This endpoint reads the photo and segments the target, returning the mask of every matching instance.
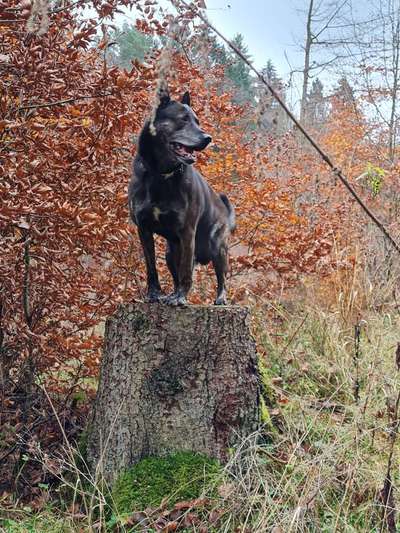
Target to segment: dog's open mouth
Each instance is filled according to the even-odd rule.
[[[186,163],[192,164],[191,163],[195,162],[196,158],[196,155],[194,150],[195,149],[177,142],[173,142],[171,143],[173,150],[178,157]]]

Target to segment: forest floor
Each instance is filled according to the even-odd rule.
[[[160,482],[160,468],[154,476],[154,464],[135,471],[130,478],[136,480],[136,497],[123,510],[114,505],[115,500],[121,499],[115,488],[110,490],[78,475],[83,459],[70,447],[72,469],[65,473],[57,489],[42,484],[43,506],[23,504],[10,497],[0,499],[0,531],[14,533],[31,532],[44,533],[100,531],[268,532],[396,531],[396,525],[400,480],[398,435],[399,369],[400,315],[396,306],[381,306],[379,310],[356,311],[349,300],[338,299],[335,305],[319,305],[310,295],[305,303],[285,305],[277,304],[254,308],[254,331],[258,346],[263,388],[263,429],[232,453],[230,462],[223,468],[212,468],[212,475],[204,477],[203,482],[179,496],[176,476],[163,494],[153,495],[148,489],[151,484]],[[128,490],[120,482],[121,492]]]

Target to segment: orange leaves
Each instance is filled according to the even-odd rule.
[[[90,338],[93,327],[101,331],[104,319],[120,301],[142,296],[144,281],[142,252],[136,234],[128,220],[127,189],[134,149],[133,136],[138,133],[148,111],[156,81],[155,61],[145,66],[136,61],[129,72],[104,64],[105,39],[98,49],[88,47],[96,26],[92,20],[78,21],[70,11],[61,11],[48,33],[40,38],[22,40],[7,28],[3,36],[13,53],[13,65],[0,80],[0,135],[5,142],[0,146],[0,174],[7,178],[0,181],[0,230],[3,253],[0,269],[0,279],[8,281],[1,293],[6,337],[23,359],[25,340],[15,332],[29,330],[21,303],[27,291],[34,318],[29,335],[41,371],[51,371],[52,365],[67,361],[85,361],[89,375],[95,373],[101,343]],[[300,155],[294,137],[259,140],[244,127],[247,110],[232,103],[231,96],[221,91],[223,68],[219,67],[204,72],[175,52],[169,81],[172,94],[179,97],[184,89],[190,88],[194,107],[202,126],[213,138],[213,143],[198,159],[198,167],[217,191],[226,193],[236,208],[238,227],[232,249],[232,293],[246,297],[246,290],[269,294],[275,283],[291,283],[298,273],[315,271],[321,258],[329,253],[329,224],[312,206],[315,221],[311,224],[309,202],[297,202],[301,194],[307,195],[312,173],[307,153]],[[197,269],[193,301],[211,301],[214,278],[209,268]],[[95,2],[101,16],[114,13],[117,1]],[[161,246],[158,250],[162,286],[170,284]],[[160,21],[141,22],[141,28],[163,33],[166,26]],[[30,239],[30,262],[24,261],[23,239]]]
[[[38,183],[32,187],[33,190],[41,194],[43,193],[52,192],[52,188],[44,184]]]
[[[116,81],[117,87],[121,89],[127,86],[128,85],[129,87],[129,81],[125,75],[121,74],[117,77]]]
[[[130,132],[139,126],[146,104],[145,84],[140,85],[132,102],[130,91],[140,73],[121,74],[118,69],[104,69],[95,50],[83,51],[96,28],[88,21],[80,23],[66,11],[61,14],[44,37],[23,40],[14,36],[12,28],[7,28],[1,36],[13,51],[12,66],[0,80],[0,135],[3,142],[0,146],[0,174],[6,178],[0,181],[0,238],[3,252],[0,265],[2,322],[2,331],[8,344],[15,347],[17,368],[25,356],[27,326],[22,303],[26,294],[33,313],[30,335],[36,364],[43,371],[61,360],[78,360],[90,349],[95,355],[87,360],[89,372],[95,373],[100,345],[99,340],[87,342],[87,330],[97,325],[113,310],[122,292],[133,295],[132,289],[124,289],[129,268],[133,262],[127,251],[129,247],[126,204],[126,191],[131,153]],[[29,262],[24,262],[22,239],[30,239]]]

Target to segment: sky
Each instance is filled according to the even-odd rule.
[[[305,15],[304,10],[309,0],[206,0],[208,18],[225,37],[232,38],[237,32],[242,34],[254,64],[259,69],[263,68],[270,59],[276,68],[279,76],[287,82],[292,71],[300,68],[304,60],[301,44],[305,34]],[[300,101],[300,91],[301,81],[299,75],[293,75],[290,92],[287,96],[294,106]]]
[[[252,59],[256,67],[261,68],[267,63],[268,59],[272,61],[281,77],[287,78],[291,70],[300,67],[302,62],[302,54],[299,46],[294,43],[300,43],[305,33],[305,14],[299,11],[306,8],[309,0],[206,0],[207,8],[206,12],[209,19],[226,37],[231,38],[237,33],[243,34],[244,40],[248,47]],[[168,0],[159,0],[160,6],[174,12]],[[120,20],[129,22],[134,20],[134,14],[122,16]]]
[[[304,52],[301,47],[305,40],[307,11],[310,0],[205,0],[207,17],[224,36],[231,39],[238,33],[242,34],[251,59],[258,69],[263,68],[269,59],[273,63],[279,76],[286,82],[291,82],[286,94],[287,99],[295,108],[299,104],[301,97],[302,76],[300,72],[304,63]],[[329,71],[319,72],[314,71],[313,75],[318,76],[326,88],[331,87],[336,80]],[[122,25],[123,22],[134,23],[136,13],[130,12],[123,15],[117,16],[117,24]],[[158,5],[165,10],[175,14],[170,0],[158,0]],[[365,10],[371,0],[354,0],[352,5]],[[325,0],[315,5],[320,5],[324,8],[330,5],[329,0]]]
[[[304,14],[299,13],[299,8],[307,4],[307,0],[215,0],[207,0],[207,13],[209,18],[225,36],[232,38],[235,33],[242,33],[244,37],[256,66],[263,67],[270,58],[281,75],[285,77],[290,72],[291,68],[285,56],[285,52],[288,57],[290,63],[301,60],[301,55],[298,51],[299,47],[294,45],[295,41],[301,39],[305,32]]]

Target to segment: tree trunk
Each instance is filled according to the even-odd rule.
[[[257,428],[259,417],[259,387],[255,344],[249,330],[249,311],[242,307],[193,306],[175,308],[160,304],[135,303],[122,306],[106,323],[104,351],[98,390],[89,440],[88,455],[90,465],[93,470],[101,458],[100,467],[105,478],[111,482],[119,471],[147,456],[164,454],[179,450],[192,450],[226,461],[229,448]]]
[[[314,0],[310,0],[307,18],[306,33],[306,39],[304,51],[304,58],[303,77],[302,92],[300,114],[300,122],[305,125],[306,116],[307,112],[307,105],[308,89],[310,74],[310,60],[311,48],[313,39],[312,32],[312,20],[314,4]]]

